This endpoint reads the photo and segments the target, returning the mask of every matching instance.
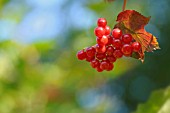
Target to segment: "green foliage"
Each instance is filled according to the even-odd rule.
[[[153,93],[146,103],[140,104],[138,107],[136,112],[133,113],[169,113],[170,111],[169,104],[170,106],[170,89],[168,86],[168,88],[164,90],[164,89],[159,90],[154,92]]]

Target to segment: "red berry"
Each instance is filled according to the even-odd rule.
[[[110,35],[111,30],[109,26],[106,26],[105,29],[105,35]]]
[[[131,34],[126,34],[122,36],[122,41],[127,44],[129,44],[132,40],[133,39]]]
[[[113,39],[112,41],[112,45],[116,48],[121,48],[122,47],[122,43],[120,39]]]
[[[81,50],[77,52],[77,55],[76,55],[79,60],[83,60],[86,59],[87,56],[85,51],[83,50]]]
[[[94,32],[97,37],[103,37],[101,36],[105,35],[105,29],[101,27],[96,27],[94,31]]]
[[[108,37],[108,41],[107,45],[111,45],[113,40],[113,39],[110,35],[106,36]]]
[[[109,68],[109,62],[105,61],[102,61],[100,65],[100,68],[103,70],[105,70]]]
[[[95,58],[96,57],[91,57],[87,56],[86,59],[87,62],[90,62],[94,60]]]
[[[138,42],[134,42],[133,41],[132,46],[134,52],[139,52],[141,48],[141,44]]]
[[[132,53],[132,49],[131,45],[127,44],[125,44],[121,47],[123,48],[121,49],[123,54],[126,55],[130,55]]]
[[[104,53],[98,53],[97,52],[96,57],[98,60],[104,60],[102,59],[106,58],[106,54]]]
[[[91,66],[94,68],[98,67],[100,64],[99,60],[95,59],[92,61],[91,62]]]
[[[103,72],[103,69],[99,68],[101,67],[99,66],[95,69],[99,72]]]
[[[118,28],[116,28],[112,30],[112,36],[117,39],[119,39],[122,35],[122,31]]]
[[[109,71],[113,70],[114,66],[113,63],[109,63],[109,67],[105,70]]]
[[[112,56],[114,51],[114,48],[111,46],[109,46],[106,48],[106,52],[107,56]]]
[[[99,45],[103,46],[107,44],[108,42],[108,37],[104,35],[105,36],[99,37],[97,37],[96,40]]]
[[[113,56],[107,56],[106,59],[111,62],[112,62],[112,63],[116,61],[116,58]]]
[[[106,49],[106,46],[102,46],[98,44],[96,44],[95,49],[96,47],[96,52],[101,53],[105,53]]]
[[[121,58],[123,56],[123,52],[122,54],[121,50],[118,49],[114,51],[113,56],[116,58]]]
[[[90,47],[86,48],[86,53],[88,57],[94,57],[96,52],[95,48],[93,47]]]
[[[124,54],[124,56],[128,57],[132,56],[132,52],[131,54]]]
[[[107,24],[107,22],[105,18],[99,18],[97,22],[98,26],[101,27],[105,27]]]

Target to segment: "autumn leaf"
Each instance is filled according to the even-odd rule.
[[[152,52],[153,50],[160,49],[158,44],[157,39],[155,36],[150,33],[146,31],[144,27],[149,23],[150,19],[150,17],[146,17],[142,15],[138,12],[134,10],[127,10],[120,13],[117,18],[117,24],[114,26],[119,28],[125,33],[129,33],[133,36],[134,40],[135,40],[141,44],[142,46],[142,50],[140,52],[136,53],[135,53],[131,56],[134,58],[141,59],[139,60],[144,61],[144,57],[145,51],[148,52]]]

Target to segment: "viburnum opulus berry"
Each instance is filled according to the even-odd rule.
[[[119,39],[113,39],[112,41],[112,45],[116,48],[121,48],[122,46],[122,41]]]
[[[136,52],[140,51],[141,47],[141,44],[138,42],[133,42],[132,45],[133,51]]]
[[[97,25],[100,27],[105,27],[107,24],[107,20],[104,18],[99,18],[97,22]]]
[[[95,59],[91,61],[91,65],[94,69],[95,68],[97,67],[101,65],[100,64],[99,60]]]
[[[116,49],[113,53],[113,55],[115,58],[119,58],[123,57],[123,54],[121,50],[120,49]]]
[[[99,72],[103,72],[104,70],[99,67],[101,66],[99,66],[95,69]]]
[[[129,55],[132,54],[132,48],[130,44],[125,44],[121,47],[123,48],[121,49],[123,54],[125,55]]]
[[[79,60],[83,60],[86,59],[87,56],[85,51],[84,50],[80,50],[79,52],[78,50],[77,57]]]
[[[109,62],[114,63],[116,60],[117,59],[113,56],[107,56],[106,58]]]
[[[102,59],[106,58],[106,54],[104,53],[96,53],[96,58],[99,60],[104,60]]]
[[[131,43],[133,38],[132,39],[132,35],[130,34],[124,34],[122,37],[122,41],[127,44]]]
[[[112,36],[116,39],[117,39],[121,38],[122,34],[122,31],[120,29],[116,28],[112,30]]]
[[[103,45],[96,44],[95,49],[96,47],[96,52],[101,53],[105,53],[106,49],[106,47],[107,46]]]
[[[104,35],[105,36],[99,37],[97,37],[96,40],[98,44],[98,45],[103,46],[105,46],[108,42],[108,37]]]
[[[108,41],[107,46],[112,44],[113,38],[111,35],[107,35],[108,39]]]
[[[90,47],[86,48],[86,53],[88,57],[94,57],[96,52],[95,48],[93,47]]]
[[[97,27],[95,28],[94,33],[96,37],[96,42],[97,44],[77,52],[77,58],[80,60],[85,60],[88,62],[90,62],[91,67],[96,69],[99,72],[103,72],[104,70],[109,71],[113,70],[114,69],[114,65],[113,63],[124,56],[127,57],[132,56],[132,53],[135,52],[139,52],[141,49],[141,45],[139,42],[135,42],[131,34],[127,34],[125,33],[123,34],[122,30],[118,28],[116,28],[112,30],[110,28],[107,24],[107,20],[103,18],[99,18],[97,22]]]
[[[105,26],[105,35],[109,35],[111,31],[110,27],[109,26]]]
[[[105,70],[109,71],[113,70],[114,66],[114,64],[113,63],[109,63],[109,67]]]
[[[86,59],[87,62],[90,62],[95,59],[95,57],[91,57],[87,56]]]
[[[103,70],[107,70],[108,69],[110,64],[109,63],[108,61],[104,60],[103,60],[100,65],[100,68]]]
[[[114,50],[113,46],[108,46],[106,50],[106,55],[108,56],[112,56],[115,49]]]
[[[105,35],[105,29],[102,27],[96,27],[94,31],[95,35],[98,37],[103,37],[101,36]]]

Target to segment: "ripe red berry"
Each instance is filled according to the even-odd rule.
[[[104,53],[98,53],[97,52],[96,57],[98,60],[104,60],[102,59],[106,58],[106,54]]]
[[[112,30],[112,35],[115,39],[119,39],[122,35],[122,31],[118,28],[116,28]]]
[[[113,56],[107,56],[106,59],[111,62],[112,62],[112,63],[116,61],[116,58]]]
[[[130,54],[124,54],[124,56],[129,57],[133,56],[132,55],[132,53]]]
[[[100,65],[100,68],[103,70],[105,70],[109,68],[109,62],[105,61],[102,61]]]
[[[106,36],[108,37],[108,41],[107,45],[111,45],[113,40],[113,39],[110,35]]]
[[[96,27],[94,31],[94,32],[97,37],[103,37],[101,36],[105,35],[105,29],[101,27]]]
[[[113,39],[112,41],[112,45],[116,48],[121,48],[122,47],[122,43],[120,39]]]
[[[104,18],[99,18],[97,22],[97,23],[99,27],[103,27],[104,28],[107,24],[107,20]]]
[[[76,55],[79,60],[83,60],[86,59],[87,56],[85,51],[83,50],[81,50],[77,52],[77,55]]]
[[[122,41],[127,44],[129,44],[132,40],[133,39],[131,34],[124,34],[122,37]]]
[[[86,53],[88,57],[94,57],[96,52],[95,48],[93,47],[90,47],[86,48]]]
[[[87,56],[86,59],[87,62],[90,62],[94,60],[95,58],[96,57],[91,57]]]
[[[123,54],[126,55],[130,55],[132,53],[132,49],[131,45],[127,44],[125,44],[121,47],[123,48],[121,49]]]
[[[112,56],[114,51],[114,48],[111,46],[109,46],[106,48],[106,52],[107,56]]]
[[[102,46],[106,45],[108,42],[108,37],[104,35],[105,36],[99,37],[97,37],[96,40],[99,45]]]
[[[99,68],[101,67],[99,66],[95,69],[99,72],[103,72],[103,69]]]
[[[94,68],[98,67],[100,64],[99,60],[95,59],[92,61],[91,62],[91,66]]]
[[[98,44],[96,44],[95,49],[96,47],[96,52],[101,53],[105,53],[106,49],[106,46],[102,46]]]
[[[141,48],[141,44],[138,42],[134,42],[133,41],[132,46],[134,52],[139,52]]]
[[[109,71],[113,70],[114,66],[113,63],[109,63],[109,67],[105,70]]]
[[[111,30],[109,26],[106,26],[105,29],[105,35],[110,35]]]
[[[122,54],[121,50],[118,49],[114,51],[113,56],[116,58],[121,58],[123,56],[123,52]]]

